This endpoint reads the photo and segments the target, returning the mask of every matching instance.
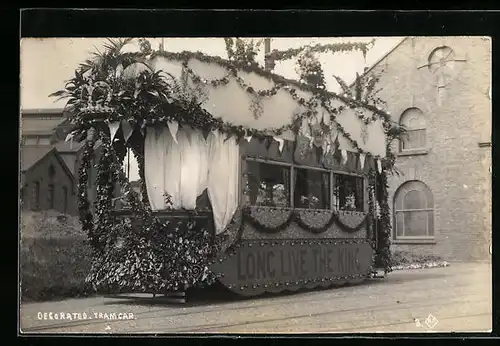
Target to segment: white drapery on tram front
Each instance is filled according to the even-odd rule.
[[[205,140],[201,130],[195,130],[185,125],[174,132],[166,126],[160,127],[148,127],[146,131],[145,146],[145,177],[147,190],[152,210],[162,210],[167,208],[192,210],[196,208],[197,198],[207,189],[210,200],[217,234],[222,232],[229,223],[237,208],[238,203],[239,155],[239,146],[234,138],[227,139],[224,135],[218,132],[211,132]],[[166,194],[170,197],[171,205],[167,205]]]

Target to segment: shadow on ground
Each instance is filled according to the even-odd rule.
[[[248,297],[240,296],[218,283],[206,288],[198,289],[191,289],[187,291],[187,303],[176,303],[163,295],[155,295],[157,296],[143,294],[139,296],[135,294],[120,294],[106,296],[115,299],[104,304],[109,305],[123,304],[124,305],[136,305],[155,306],[153,305],[167,306],[175,308],[181,308],[219,304],[228,304],[234,302],[241,302],[251,300],[256,298],[263,300],[278,297],[282,297],[298,295],[308,292],[319,292],[328,290],[345,289],[350,287],[389,284],[404,284],[415,281],[430,279],[441,279],[448,276],[446,272],[442,271],[437,272],[424,270],[416,271],[397,271],[387,274],[385,278],[368,279],[360,284],[343,286],[318,287],[313,289],[301,289],[294,291],[285,291],[278,293],[264,293],[258,296]]]
[[[313,289],[301,289],[293,291],[284,291],[277,293],[266,293],[256,296],[249,297],[241,296],[229,290],[221,284],[215,284],[209,287],[201,289],[191,289],[187,291],[187,303],[174,303],[168,298],[162,295],[157,295],[156,297],[144,295],[139,297],[133,294],[122,294],[107,296],[110,298],[116,298],[116,300],[105,303],[105,305],[114,305],[118,304],[131,305],[143,305],[152,306],[157,305],[181,308],[192,307],[198,307],[216,304],[218,305],[227,304],[234,302],[241,302],[256,299],[262,300],[280,297],[294,296],[310,292],[319,292],[329,290],[341,289],[346,287],[350,287],[367,285],[376,280],[380,281],[385,279],[377,279],[373,280],[368,280],[360,284],[345,286],[318,287]]]

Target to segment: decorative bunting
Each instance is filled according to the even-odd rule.
[[[218,138],[219,136],[219,131],[216,129],[212,129],[211,132],[215,138]]]
[[[278,149],[279,149],[280,154],[282,153],[284,145],[284,140],[280,138],[276,137],[273,137],[275,141],[277,141],[279,145]]]
[[[127,142],[133,132],[133,129],[129,122],[127,120],[123,120],[121,123],[121,126],[125,142]],[[141,126],[141,133],[144,137],[144,130]]]
[[[143,122],[140,127],[140,131],[142,136],[144,137],[145,135],[145,126],[146,128],[145,122]],[[123,130],[123,123],[122,125],[122,132]]]
[[[65,142],[72,141],[75,135],[75,133],[73,132],[71,132],[66,136],[65,141]]]
[[[322,143],[322,146],[321,146],[323,150],[324,153],[328,153],[328,146],[329,144],[327,140],[325,138]]]
[[[178,144],[177,138],[177,134],[179,127],[179,126],[178,122],[174,121],[170,122],[168,122],[168,127],[175,143]]]
[[[206,141],[210,133],[210,130],[206,129],[203,129],[202,132],[204,140]]]
[[[347,151],[345,149],[341,149],[341,164],[346,164],[347,160]]]
[[[302,124],[300,129],[300,133],[307,137],[307,136],[311,136],[311,128],[307,118],[305,118],[302,120]]]
[[[350,151],[354,151],[354,149],[348,139],[341,134],[338,134],[337,138],[339,143],[339,147],[340,149],[344,149]]]
[[[306,137],[308,141],[309,147],[309,148],[313,148],[314,142],[313,137],[309,135],[306,136]]]
[[[246,136],[244,137],[247,142],[250,143],[251,139],[252,141],[252,136],[250,135],[251,136]]]
[[[265,139],[265,144],[266,150],[270,150],[269,149],[273,141],[273,137],[269,136],[266,136]]]
[[[377,159],[377,169],[379,173],[382,173],[382,163],[380,159]]]
[[[332,144],[329,142],[327,142],[326,146],[325,153],[329,153],[327,154],[331,153],[332,149]]]
[[[73,149],[73,141],[75,134],[73,130],[72,132],[71,132],[66,136],[65,141],[66,142],[70,141],[70,149]]]
[[[331,115],[327,112],[323,111],[323,116],[322,120],[325,125],[330,126],[331,121],[330,116]]]
[[[110,122],[108,121],[107,123],[110,131],[110,135],[111,141],[113,141],[120,126],[120,122]]]
[[[364,169],[365,159],[366,155],[363,153],[359,153],[360,167],[362,171]]]

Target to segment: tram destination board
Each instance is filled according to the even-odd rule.
[[[364,280],[369,272],[372,264],[373,249],[366,240],[351,240],[337,239],[317,240],[302,239],[304,240],[287,240],[243,241],[231,252],[224,255],[211,267],[214,272],[221,274],[220,282],[233,291],[242,295],[256,295],[265,292],[277,292],[285,290],[296,290],[302,288],[312,288],[318,286],[327,286],[346,283],[357,283]]]

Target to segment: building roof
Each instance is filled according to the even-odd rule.
[[[360,78],[365,76],[377,66],[388,56],[399,47],[402,43],[406,41],[409,37],[404,37],[403,39],[390,50],[382,56],[373,64],[363,72],[360,76]],[[350,87],[353,87],[356,82],[356,80],[355,80],[351,83]]]
[[[45,118],[31,117],[23,117],[21,120],[21,131],[22,135],[31,135],[29,134],[38,135],[52,135],[56,127],[66,120],[64,117],[49,117]]]
[[[28,170],[53,150],[54,150],[54,147],[50,146],[25,145],[21,149],[21,172],[24,172]]]
[[[61,166],[66,173],[73,181],[73,186],[76,186],[76,179],[54,146],[44,145],[24,145],[21,149],[21,153],[20,157],[21,161],[21,173],[25,172],[33,167],[48,155],[54,155]]]
[[[50,114],[63,114],[64,110],[63,108],[42,108],[40,109],[24,109],[21,111],[23,115],[31,115]]]

